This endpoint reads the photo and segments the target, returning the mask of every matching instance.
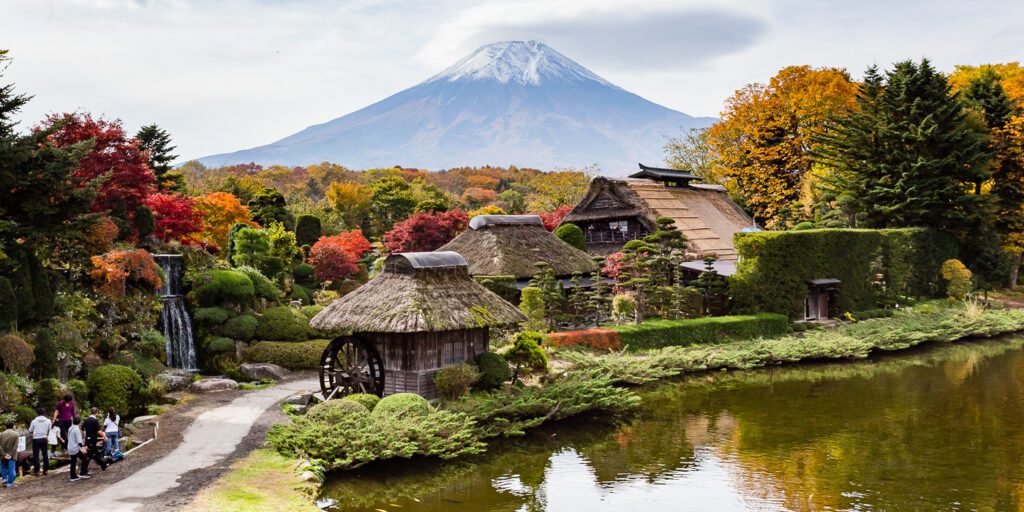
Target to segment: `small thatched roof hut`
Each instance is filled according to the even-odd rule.
[[[438,251],[453,251],[462,255],[468,263],[470,276],[490,276],[509,275],[521,280],[531,278],[536,270],[535,263],[541,261],[550,265],[558,277],[568,276],[576,272],[587,274],[593,270],[593,261],[587,253],[571,246],[548,232],[539,216],[533,215],[479,215],[471,219],[469,228]]]
[[[465,259],[454,251],[428,253],[399,253],[387,258],[382,273],[354,291],[333,302],[310,321],[311,327],[319,330],[340,333],[355,338],[379,351],[384,369],[383,395],[410,391],[431,398],[435,397],[434,374],[442,367],[473,359],[477,354],[488,351],[489,327],[514,325],[525,320],[525,316],[515,307],[470,278]]]

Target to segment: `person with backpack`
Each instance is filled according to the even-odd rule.
[[[119,427],[120,419],[113,407],[109,407],[103,426],[106,438],[105,447],[105,453],[112,457],[120,450],[119,445]]]
[[[37,417],[30,423],[28,431],[31,438],[31,445],[34,463],[33,475],[38,477],[40,470],[40,465],[42,462],[42,473],[44,476],[48,474],[49,463],[48,440],[49,433],[52,426],[51,420],[47,418],[43,407],[37,409]]]

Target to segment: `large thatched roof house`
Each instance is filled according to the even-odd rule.
[[[535,263],[541,261],[550,265],[558,277],[569,276],[575,272],[589,274],[593,268],[593,262],[587,253],[569,245],[546,230],[540,217],[535,215],[477,215],[470,220],[469,228],[438,250],[458,252],[468,261],[469,274],[475,276],[513,276],[518,280],[530,279],[536,270]]]
[[[489,327],[515,325],[526,319],[518,309],[471,279],[468,273],[465,258],[454,252],[402,253],[388,256],[382,273],[354,291],[333,302],[311,320],[310,325],[316,329],[355,337],[375,348],[383,359],[384,378],[383,395],[401,392],[417,393],[429,398],[437,397],[433,381],[437,369],[472,358],[488,349]]]
[[[590,252],[608,254],[619,250],[626,241],[641,238],[654,231],[656,218],[665,217],[674,219],[677,227],[689,240],[698,257],[713,255],[721,260],[735,261],[737,257],[733,244],[733,235],[738,231],[755,227],[754,221],[726,195],[724,187],[695,183],[699,179],[694,175],[683,171],[648,167],[640,164],[641,171],[625,179],[594,178],[586,195],[561,222],[575,224],[584,230]]]

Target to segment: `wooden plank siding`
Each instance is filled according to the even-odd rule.
[[[428,399],[438,398],[434,383],[436,371],[446,366],[473,359],[477,354],[488,351],[488,328],[475,329],[451,331],[386,334],[382,333],[359,333],[376,346],[383,360],[385,375],[384,396],[405,392],[417,393]]]

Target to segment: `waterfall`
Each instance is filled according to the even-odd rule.
[[[162,304],[161,321],[163,328],[163,333],[167,341],[166,349],[168,366],[192,371],[196,371],[196,358],[192,324],[182,294],[182,278],[184,270],[184,260],[181,255],[171,254],[155,254],[154,259],[163,271],[165,277],[160,294]]]

